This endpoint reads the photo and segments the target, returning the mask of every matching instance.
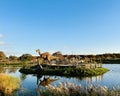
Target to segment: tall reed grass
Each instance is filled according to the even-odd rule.
[[[20,79],[19,79],[16,77],[10,76],[6,74],[2,73],[0,73],[0,93],[6,96],[7,95],[11,95],[12,93],[13,92],[19,88],[20,86]]]
[[[84,86],[84,87],[80,85],[76,85],[71,83],[60,83],[58,87],[56,86],[54,86],[50,85],[46,87],[46,90],[41,90],[39,94],[41,94],[38,96],[120,96],[120,88],[118,89],[114,89],[116,88],[109,89],[108,87],[104,86],[96,86],[92,85],[88,86]]]

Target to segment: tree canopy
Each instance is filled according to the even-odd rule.
[[[18,59],[18,57],[16,56],[9,56],[9,60],[12,61],[17,61]]]
[[[33,57],[31,54],[24,54],[18,58],[22,61],[31,61]]]
[[[0,51],[0,61],[7,59],[6,58],[6,56],[3,51]]]

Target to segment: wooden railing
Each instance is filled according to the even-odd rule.
[[[78,67],[87,69],[96,68],[101,68],[102,66],[102,64],[100,63],[93,64],[91,63],[83,63],[79,64],[75,63],[77,64],[47,64],[47,67],[52,68],[78,68]]]

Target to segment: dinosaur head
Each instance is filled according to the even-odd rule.
[[[40,50],[38,49],[35,51],[40,54]]]

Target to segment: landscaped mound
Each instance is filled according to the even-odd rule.
[[[84,76],[82,77],[86,76],[90,76],[101,75],[108,71],[108,69],[104,68],[95,68],[91,69],[77,68],[69,68],[61,69],[63,68],[53,69],[45,69],[41,71],[42,70],[34,70],[27,68],[29,69],[25,68],[26,69],[22,68],[21,67],[20,72],[27,74],[36,74],[47,75],[51,75],[66,76]]]
[[[10,76],[6,74],[2,73],[0,73],[0,96],[2,95],[6,95],[4,96],[8,95],[6,96],[10,95],[8,96],[12,95],[12,91],[13,92],[19,88],[20,86],[20,79],[19,79],[16,77]]]

